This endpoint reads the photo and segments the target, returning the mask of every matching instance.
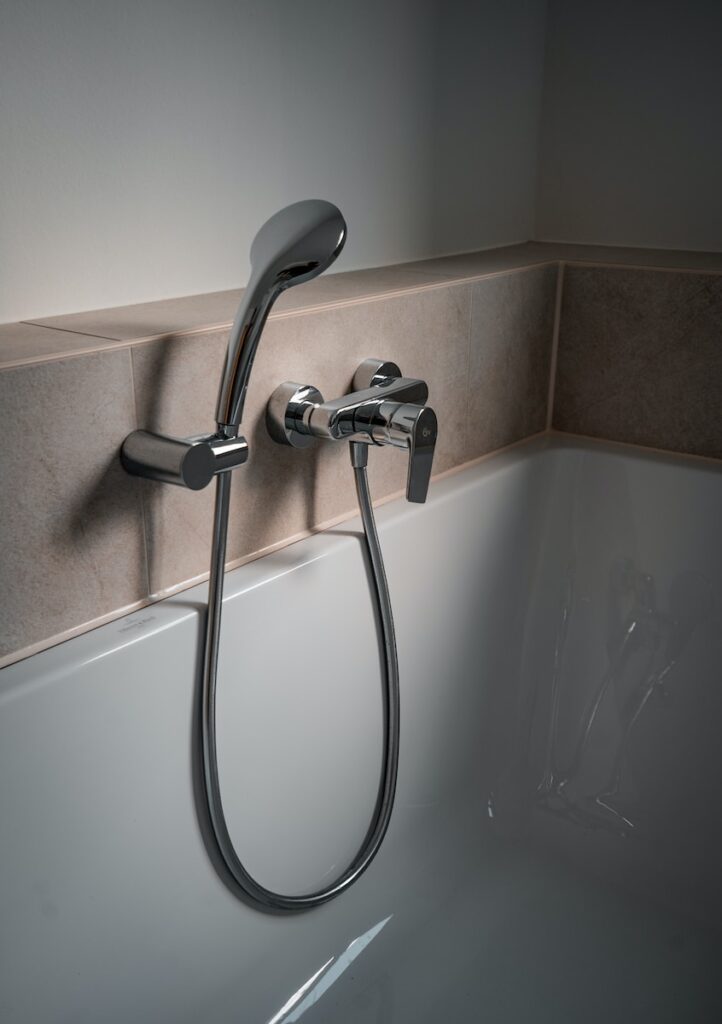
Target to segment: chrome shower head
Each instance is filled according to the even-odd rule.
[[[219,431],[227,436],[236,436],[240,425],[251,368],[262,330],[274,301],[282,291],[294,285],[308,281],[325,271],[340,253],[346,240],[347,228],[343,216],[335,205],[322,200],[303,200],[280,210],[261,227],[251,246],[251,277],[238,310],[231,332],[216,414]]]

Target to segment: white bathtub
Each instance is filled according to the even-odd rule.
[[[402,697],[402,745],[398,794],[389,834],[374,864],[351,891],[323,908],[296,916],[266,916],[236,901],[218,878],[207,855],[195,812],[191,746],[203,589],[199,587],[0,672],[0,1019],[5,1023],[96,1022],[307,1022],[693,1022],[722,1020],[721,944],[722,630],[722,473],[709,465],[598,445],[536,440],[437,483],[426,507],[394,502],[378,512],[399,637]],[[337,873],[363,836],[371,812],[381,755],[379,656],[355,521],[234,571],[227,579],[219,701],[221,774],[231,830],[247,866],[271,887],[300,892]]]

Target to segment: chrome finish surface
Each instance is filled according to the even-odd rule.
[[[355,373],[352,382],[352,391],[361,391],[381,383],[387,378],[399,378],[403,376],[398,365],[392,362],[369,358],[362,362]]]
[[[383,433],[389,443],[399,447],[407,446],[409,450],[408,470],[406,492],[408,501],[416,503],[426,502],[432,471],[433,459],[437,434],[437,418],[432,408],[420,408],[409,405],[403,405],[387,411],[388,418]],[[382,406],[382,419],[384,414]]]
[[[345,244],[347,229],[343,216],[333,204],[320,200],[306,200],[286,207],[270,218],[257,234],[251,248],[252,273],[240,305],[231,331],[225,367],[220,389],[216,414],[217,423],[238,428],[241,422],[248,383],[260,336],[272,305],[283,290],[310,280],[322,273],[334,262]]]
[[[160,481],[187,487],[192,490],[199,490],[207,486],[214,476],[244,464],[248,458],[248,445],[243,437],[227,437],[220,433],[183,439],[174,438],[142,430],[135,430],[124,440],[121,450],[121,462],[128,473]]]
[[[267,426],[271,437],[278,443],[290,445],[297,448],[305,448],[313,444],[314,438],[307,421],[312,411],[323,402],[323,396],[316,388],[287,381],[275,390],[269,401],[267,411]]]
[[[346,440],[382,446],[387,445],[407,449],[409,453],[407,501],[422,503],[426,500],[431,474],[438,429],[435,412],[424,405],[428,397],[428,387],[424,381],[412,378],[405,378],[396,364],[374,359],[364,360],[354,376],[354,392],[326,402],[316,388],[291,382],[282,383],[272,394],[267,407],[267,426],[271,437],[279,443],[305,448],[314,437],[326,440]]]
[[[377,796],[371,822],[360,847],[348,867],[331,882],[307,894],[289,895],[276,892],[257,881],[244,866],[237,853],[229,831],[224,811],[218,765],[216,699],[224,565],[231,478],[226,474],[218,477],[214,520],[213,550],[205,638],[203,679],[201,697],[201,733],[205,807],[215,840],[230,882],[239,896],[266,910],[295,911],[307,910],[329,901],[349,888],[366,870],[376,855],[387,832],[393,806],[397,780],[399,752],[399,676],[395,634],[389,591],[373,513],[366,472],[368,448],[361,444],[351,444],[351,456],[363,529],[364,544],[370,570],[373,599],[377,610],[383,650],[383,758]]]

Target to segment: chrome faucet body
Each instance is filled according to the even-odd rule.
[[[315,387],[289,382],[280,385],[272,395],[267,407],[267,425],[271,437],[279,443],[301,448],[308,446],[315,439],[342,440],[380,446],[388,445],[409,450],[409,465],[407,483],[407,499],[412,502],[424,502],[428,492],[437,433],[437,421],[434,411],[424,404],[428,397],[428,387],[423,380],[404,377],[396,363],[369,358],[361,364],[353,378],[353,392],[327,402]]]

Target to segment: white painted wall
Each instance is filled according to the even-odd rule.
[[[469,2],[444,3],[438,44],[442,59],[436,85],[438,115],[434,125],[433,156],[432,246],[438,254],[471,250],[533,238],[542,91],[546,2]]]
[[[549,6],[536,235],[539,239],[666,248],[722,250],[722,3],[718,0],[605,0],[601,2],[550,0]]]
[[[340,270],[521,241],[532,234],[544,40],[545,0],[304,0],[0,0],[0,322],[234,287],[248,278],[247,252],[256,227],[277,208],[300,198],[317,195],[338,202],[349,222],[349,241]]]

